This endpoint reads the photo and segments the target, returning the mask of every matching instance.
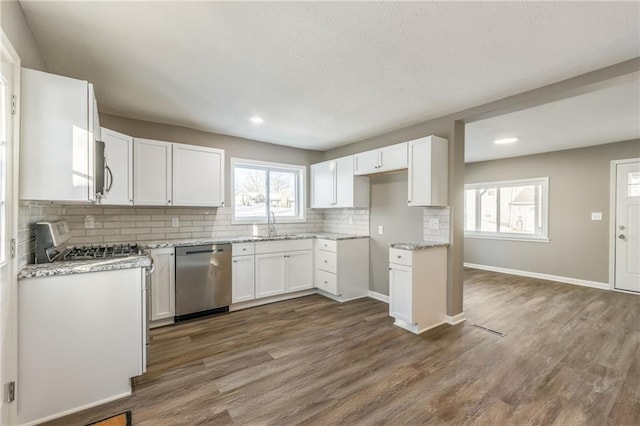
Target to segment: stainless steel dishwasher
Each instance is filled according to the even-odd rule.
[[[214,313],[227,312],[231,301],[231,244],[220,244],[212,245],[205,245],[182,247],[176,248],[176,313],[175,320],[180,321]]]

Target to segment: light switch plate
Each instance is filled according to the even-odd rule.
[[[378,228],[378,233],[379,235],[383,235],[384,233],[384,227],[381,225],[379,225]]]
[[[178,217],[174,217],[173,219],[172,217],[172,227],[178,227],[179,225],[179,219]]]
[[[603,218],[602,212],[592,212],[591,215],[591,220],[596,221],[601,221]]]
[[[437,218],[429,218],[429,223],[428,221],[429,229],[435,230],[438,230],[439,228],[439,219]]]
[[[92,216],[85,216],[84,221],[84,228],[87,229],[94,229],[95,227],[95,218]]]

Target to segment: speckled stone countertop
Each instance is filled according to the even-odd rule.
[[[389,246],[392,248],[404,250],[408,250],[412,251],[419,250],[442,247],[447,247],[450,245],[447,243],[438,242],[422,241],[417,241],[415,242],[407,242],[393,243]]]
[[[176,247],[211,244],[238,243],[255,242],[285,240],[308,239],[317,238],[317,239],[340,240],[368,238],[368,236],[334,233],[302,233],[298,234],[283,234],[269,237],[267,236],[251,236],[227,238],[210,238],[171,240],[164,240],[141,243],[140,245],[146,249],[150,249],[170,247]]]
[[[59,275],[64,275],[93,272],[138,268],[142,267],[147,268],[151,266],[151,259],[145,255],[139,256],[131,256],[120,258],[116,258],[96,260],[68,261],[64,261],[42,264],[33,264],[25,266],[18,274],[18,279]]]

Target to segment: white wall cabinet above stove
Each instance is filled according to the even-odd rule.
[[[102,139],[105,144],[105,159],[107,170],[105,177],[107,190],[106,194],[98,199],[98,204],[109,205],[133,205],[133,138],[124,134],[105,128],[101,128],[101,135]]]
[[[311,165],[311,208],[346,208],[369,207],[369,179],[366,177],[354,176],[354,156],[348,156],[337,159]]]
[[[146,139],[134,138],[134,205],[154,205],[159,206],[172,205],[171,197],[172,191],[172,143]]]
[[[355,164],[354,175],[366,175],[398,170],[406,169],[408,162],[407,152],[408,146],[407,142],[396,144],[373,150],[355,154]]]
[[[23,68],[22,73],[22,94],[20,160],[20,198],[27,200],[45,200],[79,202],[96,202],[95,176],[95,142],[100,136],[98,113],[92,84],[84,81]]]

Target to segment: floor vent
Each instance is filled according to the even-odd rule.
[[[478,324],[472,324],[472,326],[483,330],[490,333],[497,335],[501,337],[505,337],[506,335],[506,333],[500,332]]]

